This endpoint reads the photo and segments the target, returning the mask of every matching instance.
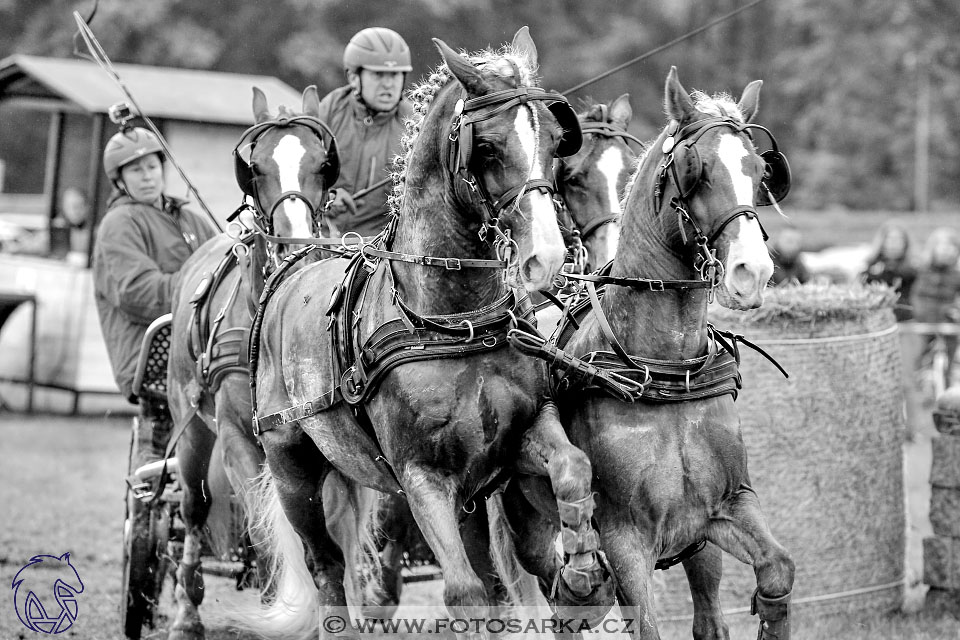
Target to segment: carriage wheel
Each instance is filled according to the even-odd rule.
[[[122,592],[121,623],[126,637],[130,640],[140,640],[143,625],[153,626],[155,606],[159,599],[165,572],[161,557],[165,553],[169,527],[169,519],[163,504],[146,505],[136,499],[128,486],[126,493],[126,505],[124,527],[123,571]],[[136,458],[138,419],[134,418],[127,472],[132,473],[132,463]]]

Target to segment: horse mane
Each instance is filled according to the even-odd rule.
[[[432,102],[443,88],[452,80],[453,75],[444,61],[408,92],[407,97],[412,106],[412,115],[404,122],[405,132],[401,139],[401,150],[394,159],[391,175],[393,182],[393,191],[388,200],[389,214],[394,217],[399,217],[402,207],[405,190],[405,176],[407,164],[421,130],[422,124]],[[517,50],[511,45],[506,45],[498,50],[488,49],[471,53],[460,51],[471,63],[478,67],[504,59],[513,62],[520,75],[518,86],[536,86],[538,81],[537,68],[530,65],[522,51]]]
[[[693,90],[690,95],[696,109],[703,114],[713,117],[728,117],[740,123],[744,123],[744,117],[737,102],[726,92],[717,93],[711,96],[700,90]],[[655,139],[645,143],[644,148],[636,159],[633,171],[627,183],[620,204],[623,211],[635,181],[638,177],[640,169],[647,156],[654,148]]]

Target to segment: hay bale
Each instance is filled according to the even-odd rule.
[[[930,480],[931,485],[944,488],[960,489],[960,436],[941,435],[934,438],[931,443],[932,451],[932,464]]]
[[[750,312],[710,310],[714,325],[741,333],[764,348],[788,370],[791,379],[785,380],[770,363],[751,350],[741,346],[743,389],[737,403],[748,453],[751,478],[774,536],[791,552],[797,566],[792,610],[802,619],[836,613],[886,612],[900,608],[903,599],[906,525],[905,521],[901,446],[904,433],[899,336],[892,311],[893,297],[888,288],[851,285],[809,285],[769,290],[765,306]],[[752,568],[725,554],[720,600],[729,620],[748,616],[749,599],[756,585]],[[682,567],[666,572],[656,600],[661,621],[687,625],[692,616],[692,604]]]
[[[960,490],[956,489],[932,486],[931,490],[930,513],[930,520],[934,534],[942,536],[948,536],[960,538]]]
[[[960,540],[947,536],[933,536],[924,538],[923,543],[923,552],[924,566],[923,581],[932,587],[947,590],[955,590],[960,589]]]

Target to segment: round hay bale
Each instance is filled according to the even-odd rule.
[[[903,422],[900,344],[892,307],[894,299],[888,288],[853,285],[811,285],[771,289],[762,308],[748,312],[711,309],[711,320],[717,327],[743,334],[777,359],[791,375],[787,380],[760,355],[741,345],[743,388],[737,401],[752,481],[774,536],[791,553],[796,565],[792,611],[803,619],[838,613],[879,613],[899,609],[903,600],[906,530],[902,468]],[[749,602],[756,585],[753,569],[725,553],[720,602],[731,623],[749,617]],[[693,610],[684,572],[680,566],[657,575],[657,609],[662,622],[690,622]]]

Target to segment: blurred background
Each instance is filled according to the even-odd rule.
[[[662,84],[669,66],[677,65],[685,87],[737,93],[752,79],[763,78],[760,121],[773,130],[789,156],[796,178],[789,205],[801,209],[845,208],[904,211],[956,209],[960,201],[960,52],[954,41],[960,29],[960,4],[946,0],[876,0],[854,3],[796,0],[789,2],[768,1],[692,39],[595,84],[576,96],[608,100],[624,92],[631,93],[636,134],[648,139],[662,123]],[[297,89],[316,83],[322,94],[344,83],[341,54],[350,36],[366,26],[387,26],[401,33],[413,49],[414,81],[440,61],[430,38],[439,37],[452,46],[473,50],[509,41],[518,26],[529,25],[540,52],[543,86],[561,91],[745,4],[738,0],[649,2],[554,0],[520,2],[508,0],[304,0],[183,2],[176,0],[103,1],[92,26],[113,61],[277,76]],[[27,2],[0,0],[0,58],[16,53],[71,57],[75,27],[71,11],[88,12],[92,4],[58,0]],[[41,175],[44,128],[0,127],[0,154],[7,162],[4,190],[15,192],[33,187]],[[24,145],[26,134],[39,136],[39,145]]]

